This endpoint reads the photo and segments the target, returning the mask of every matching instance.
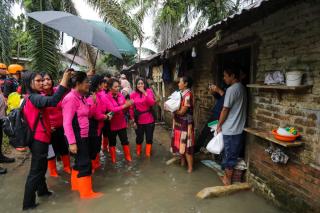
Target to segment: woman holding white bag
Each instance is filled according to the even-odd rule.
[[[174,113],[173,128],[173,132],[172,149],[174,153],[179,153],[181,156],[181,165],[184,166],[187,160],[188,172],[191,173],[193,169],[193,157],[195,141],[194,138],[194,132],[193,109],[193,95],[191,91],[192,83],[192,79],[189,77],[181,77],[178,86],[182,96],[179,110],[175,111]]]

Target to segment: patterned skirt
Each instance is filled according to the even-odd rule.
[[[194,128],[193,121],[190,121],[190,119],[186,119],[180,118],[175,117],[173,124],[173,130],[172,149],[173,153],[178,153],[182,155],[187,154],[192,155],[194,152],[195,139],[194,136]]]

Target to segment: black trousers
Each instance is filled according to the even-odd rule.
[[[98,136],[95,136],[89,137],[90,151],[90,159],[93,160],[95,159],[98,153],[100,153],[101,149],[102,139],[102,135]]]
[[[129,143],[128,139],[127,134],[126,128],[123,128],[125,129],[121,129],[116,131],[110,131],[109,140],[109,145],[110,147],[115,146],[116,146],[117,138],[118,135],[122,145],[128,145]]]
[[[57,128],[53,133],[52,131],[51,138],[51,142],[53,149],[55,153],[55,156],[59,156],[68,155],[69,153],[68,144],[66,140],[64,134],[64,130],[62,126],[61,128]]]
[[[108,140],[110,140],[109,135],[110,137],[111,131],[110,126],[110,122],[109,120],[105,120],[104,123],[104,127],[103,125],[102,132],[103,136],[108,138]]]
[[[137,129],[135,130],[136,134],[136,144],[142,144],[144,140],[144,134],[146,137],[146,143],[148,144],[152,144],[153,142],[153,132],[154,134],[155,124],[153,123],[149,124],[139,124],[137,125]]]
[[[90,154],[90,144],[88,138],[80,138],[82,139],[77,139],[76,143],[77,145],[77,153],[75,156],[75,163],[73,167],[75,170],[79,171],[78,177],[80,178],[81,177],[90,176],[92,171],[91,172],[92,168]]]
[[[212,139],[213,137],[213,132],[211,132],[211,130],[208,126],[207,124],[215,119],[211,115],[210,117],[204,125],[201,132],[196,141],[195,146],[195,153],[199,152],[201,148],[202,147],[204,147],[208,144],[209,140],[207,139]]]
[[[37,191],[40,195],[48,191],[45,176],[47,169],[47,167],[48,144],[44,143],[34,140],[30,146],[31,154],[32,154],[30,171],[26,181],[25,188],[23,204],[24,207],[28,207],[34,205],[36,200],[36,193]]]

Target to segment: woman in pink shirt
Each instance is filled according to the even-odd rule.
[[[92,172],[92,168],[90,156],[90,141],[88,140],[89,134],[89,116],[91,118],[90,109],[85,97],[89,92],[89,81],[85,72],[76,72],[71,80],[72,88],[73,88],[65,97],[62,102],[63,118],[63,126],[65,131],[65,135],[69,144],[69,151],[75,155],[75,163],[71,175],[71,190],[78,190],[82,199],[89,199],[101,197],[103,193],[95,193],[92,189],[92,180],[91,176]]]
[[[57,91],[53,96],[44,96],[40,93],[43,92],[43,80],[40,74],[32,72],[25,72],[22,78],[23,90],[26,95],[24,99],[22,112],[29,127],[33,132],[33,140],[29,145],[32,155],[31,162],[31,166],[25,186],[23,205],[23,210],[33,209],[33,208],[37,207],[36,200],[36,191],[38,196],[49,196],[53,193],[48,190],[45,176],[47,168],[47,162],[48,148],[51,138],[49,111],[48,107],[53,107],[57,105],[67,90],[67,86],[71,73],[68,71],[64,73],[63,78]]]
[[[57,169],[56,164],[56,157],[59,155],[63,163],[63,169],[66,173],[71,174],[70,162],[70,158],[69,154],[68,145],[65,139],[64,134],[63,124],[62,109],[61,105],[62,103],[62,99],[55,107],[48,107],[49,111],[49,115],[51,127],[51,144],[54,151],[55,156],[48,159],[48,168],[50,176],[58,177]],[[48,73],[41,73],[43,80],[43,93],[47,96],[52,96],[57,90],[57,89],[54,85],[52,76]]]
[[[93,111],[93,116],[90,120],[89,131],[89,137],[91,142],[91,151],[90,153],[92,162],[92,166],[93,170],[100,168],[100,156],[102,137],[102,129],[104,125],[104,121],[112,118],[107,114],[106,103],[106,94],[104,90],[104,86],[105,82],[104,77],[99,75],[95,75],[91,78],[90,91],[91,95],[87,99],[91,111]]]
[[[147,88],[147,83],[141,78],[136,79],[136,87],[134,92],[130,94],[130,99],[134,101],[134,105],[130,109],[130,116],[133,121],[134,119],[134,125],[136,128],[136,152],[137,156],[141,155],[142,144],[144,140],[144,135],[146,135],[146,157],[150,157],[153,140],[153,134],[155,126],[155,119],[153,115],[153,111],[151,107],[155,105],[155,100],[154,95],[151,89]]]
[[[119,136],[123,149],[125,155],[125,159],[130,162],[132,161],[130,151],[126,128],[127,128],[127,123],[125,115],[125,110],[131,106],[133,102],[131,101],[126,101],[124,97],[120,92],[120,85],[119,81],[115,79],[111,79],[109,85],[108,85],[110,90],[107,94],[107,102],[106,100],[107,107],[107,111],[112,112],[113,116],[110,122],[110,133],[109,150],[113,164],[116,162],[116,148],[115,150],[117,136]]]

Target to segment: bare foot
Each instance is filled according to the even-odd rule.
[[[231,184],[229,180],[226,176],[225,174],[224,176],[220,176],[220,178],[224,185],[225,186],[231,185]]]
[[[188,168],[188,173],[192,173],[193,172],[193,168]]]

